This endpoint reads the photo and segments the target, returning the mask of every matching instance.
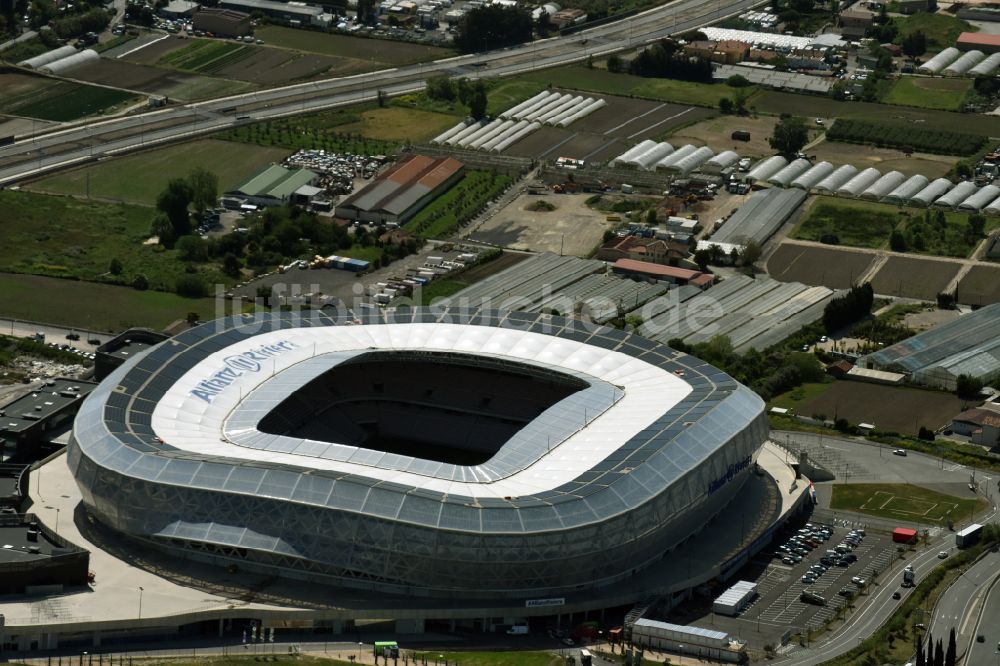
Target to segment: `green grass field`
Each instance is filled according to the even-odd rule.
[[[424,306],[429,305],[435,300],[449,297],[467,287],[469,284],[461,280],[444,278],[433,281],[426,286],[420,288],[418,304]]]
[[[942,225],[938,211],[912,211],[911,215],[902,219],[902,223],[899,227],[906,239],[908,252],[938,256],[959,257],[969,257],[981,239],[970,239],[967,233],[968,227],[968,213],[944,212]],[[993,220],[986,227],[986,234],[997,225],[997,221]],[[924,247],[919,247],[922,240]]]
[[[625,96],[632,96],[669,102],[716,108],[721,97],[731,96],[734,89],[722,84],[707,84],[665,79],[657,79],[611,73],[603,69],[590,69],[581,65],[571,65],[522,75],[516,79],[547,85],[551,83],[563,88]],[[759,90],[754,86],[744,88],[750,100]]]
[[[456,54],[451,50],[427,45],[327,33],[269,25],[257,28],[254,33],[256,37],[263,39],[266,44],[325,55],[365,61],[372,63],[372,70],[379,63],[391,66],[398,66],[446,58]]]
[[[62,81],[53,85],[39,88],[24,96],[4,99],[0,95],[0,111],[13,115],[56,121],[67,121],[108,112],[139,98],[130,93],[106,88]]]
[[[160,329],[179,319],[185,319],[188,312],[197,312],[201,318],[206,320],[227,314],[225,310],[216,310],[217,303],[213,298],[187,299],[171,293],[152,291],[138,291],[127,287],[39,276],[0,273],[0,312],[9,317],[116,333],[126,327],[143,326]],[[220,307],[224,307],[227,301],[219,300]]]
[[[893,18],[893,23],[898,29],[898,34],[894,42],[901,45],[906,36],[917,31],[923,32],[927,39],[927,50],[932,53],[954,45],[960,33],[965,31],[974,32],[979,28],[965,21],[946,14],[938,13],[919,12],[910,16]]]
[[[769,405],[770,406],[794,410],[798,414],[802,414],[801,405],[806,403],[811,400],[817,398],[827,391],[833,384],[832,379],[831,381],[808,383],[803,384],[785,393],[773,397]]]
[[[929,524],[946,525],[949,520],[956,522],[971,518],[973,514],[986,506],[986,501],[978,498],[958,498],[917,486],[900,484],[834,484],[831,506],[834,510],[851,511],[881,517]]]
[[[0,192],[0,225],[4,230],[4,243],[0,244],[0,271],[109,282],[128,281],[137,274],[145,274],[153,288],[173,290],[176,279],[185,272],[185,265],[177,259],[176,252],[145,244],[154,212],[151,208],[132,205],[87,201],[65,196],[50,196],[22,191],[8,191]],[[200,266],[208,283],[230,282],[210,265]],[[106,274],[112,258],[117,258],[123,265],[123,275],[119,279]]]
[[[903,77],[893,83],[888,93],[882,100],[886,103],[940,110],[956,111],[961,110],[965,98],[973,83],[970,79],[949,78]]]
[[[487,113],[493,116],[533,96],[546,88],[547,84],[534,80],[510,79],[501,81],[488,81],[488,100]],[[452,118],[452,124],[469,115],[469,109],[458,101],[450,102],[432,99],[422,92],[401,96],[393,99],[390,105],[414,111],[432,112]]]
[[[27,185],[26,189],[52,193],[85,196],[88,190],[91,197],[152,206],[170,179],[185,176],[196,166],[200,166],[218,175],[220,193],[233,188],[266,164],[282,160],[290,151],[286,148],[253,146],[229,141],[201,140],[127,156],[105,160],[90,166],[46,177]]]
[[[824,242],[824,238],[836,237],[839,242],[835,244],[857,247],[878,248],[886,244],[899,219],[895,208],[878,204],[827,197],[819,197],[810,209],[807,215],[792,233],[792,238]]]

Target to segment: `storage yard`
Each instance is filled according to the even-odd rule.
[[[540,195],[522,194],[468,234],[469,240],[512,249],[527,250],[577,256],[588,256],[601,241],[604,230],[618,223],[609,222],[606,215],[589,207],[586,202],[591,195],[586,194]],[[539,202],[554,206],[554,210],[536,209]]]

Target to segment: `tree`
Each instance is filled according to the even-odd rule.
[[[239,258],[234,253],[227,253],[224,257],[222,270],[227,275],[234,278],[238,278],[240,276],[243,265]]]
[[[117,276],[122,274],[123,270],[124,270],[122,262],[116,257],[111,259],[109,263],[108,272],[113,275]]]
[[[923,646],[923,642],[918,640],[916,648],[916,655],[915,666],[926,666],[925,662]]]
[[[901,46],[903,53],[912,59],[923,55],[927,49],[927,42],[925,34],[922,31],[918,30],[907,35],[903,38]]]
[[[538,35],[543,38],[547,38],[555,28],[551,21],[551,18],[548,12],[544,9],[542,9],[535,23],[535,29]]]
[[[613,73],[620,73],[626,69],[623,59],[618,54],[613,54],[607,58],[606,65],[607,71]]]
[[[447,102],[454,102],[457,94],[453,83],[445,74],[428,78],[425,88],[426,94],[430,99]]]
[[[143,274],[138,274],[132,278],[131,284],[132,288],[142,291],[149,289],[149,282],[147,277]]]
[[[977,399],[982,388],[982,382],[977,378],[967,374],[961,374],[956,380],[956,393],[958,397],[972,400]]]
[[[744,266],[753,266],[760,258],[762,254],[762,249],[759,244],[751,240],[746,243],[740,253],[740,260]]]
[[[980,239],[984,234],[986,220],[984,216],[977,214],[972,214],[968,216],[968,222],[969,232],[974,239]]]
[[[178,238],[175,246],[178,252],[178,256],[182,261],[199,262],[207,260],[207,250],[204,241],[199,237],[191,234]]]
[[[935,645],[934,654],[934,666],[944,666],[944,651],[941,639],[938,639]]]
[[[776,125],[772,136],[769,140],[770,147],[785,156],[790,156],[799,152],[808,140],[808,132],[803,118],[797,117],[788,117],[780,120]]]
[[[156,215],[151,225],[150,234],[158,238],[159,244],[165,247],[172,247],[175,239],[173,226],[167,216],[161,212]]]
[[[743,76],[738,74],[734,74],[727,78],[726,83],[727,86],[735,88],[741,88],[750,86],[751,82]]]
[[[184,297],[193,298],[198,298],[205,297],[208,292],[207,284],[198,276],[194,274],[186,274],[179,277],[175,283],[175,289],[177,294]]]
[[[174,239],[190,233],[190,219],[188,211],[188,207],[192,199],[192,194],[190,186],[185,178],[174,178],[169,181],[167,187],[157,196],[156,207],[165,214],[172,227]]]
[[[357,5],[357,20],[363,24],[371,24],[375,22],[377,15],[375,0],[358,0]]]
[[[922,440],[930,441],[934,441],[935,437],[934,431],[927,428],[921,425],[918,431],[918,438]]]
[[[187,180],[190,190],[192,204],[199,216],[207,209],[214,206],[218,195],[218,178],[216,174],[201,167],[195,167],[188,175]]]
[[[896,252],[905,252],[907,249],[907,245],[905,237],[901,231],[894,229],[890,237],[890,249]]]
[[[470,114],[475,120],[480,120],[486,117],[488,102],[486,87],[482,80],[478,80],[473,84],[468,103]]]
[[[722,114],[729,115],[733,113],[734,109],[734,105],[731,99],[727,97],[722,97],[719,101],[719,109]]]
[[[461,51],[467,53],[487,51],[530,41],[534,32],[530,14],[522,9],[497,5],[490,5],[473,9],[463,16],[454,39],[455,46]]]
[[[944,666],[956,666],[957,651],[955,630],[954,627],[950,630],[948,643],[944,659]]]

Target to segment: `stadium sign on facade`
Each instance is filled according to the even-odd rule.
[[[209,402],[224,389],[231,384],[239,377],[248,373],[255,373],[261,370],[262,362],[273,358],[286,351],[297,348],[296,344],[288,340],[283,340],[276,343],[265,345],[234,355],[227,356],[223,361],[223,368],[197,384],[190,394],[203,400]]]

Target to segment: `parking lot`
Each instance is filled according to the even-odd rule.
[[[809,529],[800,524],[782,531],[772,544],[728,582],[732,584],[739,580],[756,581],[758,595],[749,606],[736,617],[728,617],[711,613],[711,603],[707,604],[701,617],[684,617],[687,621],[699,626],[711,626],[749,641],[752,648],[760,649],[766,644],[777,645],[786,632],[799,633],[817,630],[836,615],[838,610],[850,604],[855,607],[865,603],[867,586],[887,583],[880,574],[888,568],[897,554],[890,535],[868,531],[851,550],[846,549],[840,565],[829,559],[828,565],[820,564],[828,551],[836,551],[852,531],[846,526],[828,525],[830,537],[824,541],[810,535],[816,546],[804,545],[796,555],[801,561],[783,560],[776,556],[780,547],[794,548],[790,541],[800,529]],[[816,602],[822,597],[822,605],[803,601],[804,591],[816,595]],[[812,568],[823,566],[825,571],[816,570],[814,579],[804,583],[803,578]],[[722,589],[714,590],[713,598],[721,593]]]

